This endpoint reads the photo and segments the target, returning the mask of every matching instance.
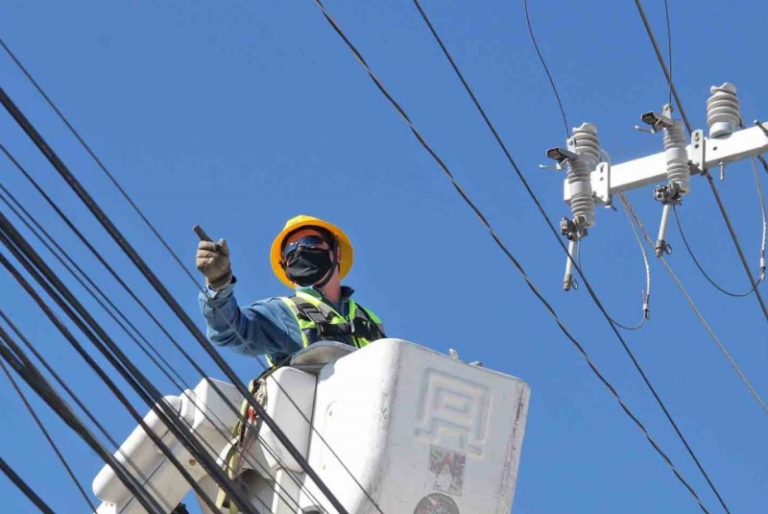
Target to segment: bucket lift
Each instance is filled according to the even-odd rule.
[[[379,511],[367,495],[384,511],[393,514],[507,514],[511,510],[531,389],[521,380],[449,357],[400,339],[382,339],[359,350],[333,342],[319,342],[299,352],[288,366],[278,369],[267,381],[267,410],[348,511],[355,514],[372,514]],[[258,511],[266,506],[275,514],[332,513],[336,511],[266,425],[243,451],[248,452],[238,476]],[[123,463],[131,462],[137,467],[125,466],[170,513],[192,489],[139,426],[115,455]],[[231,442],[227,439],[238,418],[205,379],[193,390],[164,400],[189,422],[192,431],[222,458]],[[108,466],[94,479],[93,490],[102,502],[97,514],[147,514]],[[217,485],[165,428],[153,412],[145,418],[150,428],[160,435],[211,498],[216,498]],[[239,405],[241,398],[232,385],[217,383],[232,404]],[[204,514],[214,514],[202,503]]]

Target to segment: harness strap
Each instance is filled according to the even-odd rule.
[[[329,306],[322,302],[315,305],[300,296],[294,296],[289,299],[294,302],[298,310],[315,324],[321,338],[344,336],[358,336],[371,340],[384,337],[383,333],[364,308],[357,304],[354,318],[350,321],[338,323],[332,323],[333,319],[340,316],[332,310]]]

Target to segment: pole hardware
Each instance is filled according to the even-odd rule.
[[[564,218],[561,224],[561,232],[569,241],[569,255],[566,262],[566,267],[563,283],[564,290],[569,291],[575,284],[573,277],[573,261],[576,249],[581,239],[587,235],[587,229],[594,224],[596,200],[591,181],[591,172],[597,168],[600,161],[600,148],[596,125],[584,123],[580,126],[572,129],[572,135],[567,141],[567,149],[557,147],[547,150],[547,156],[551,159],[555,160],[557,169],[562,169],[563,165],[567,165],[566,178],[566,187],[569,191],[570,196],[569,203],[572,213],[572,219]],[[608,195],[608,180],[603,180],[607,183],[599,188],[604,195]]]
[[[659,233],[655,246],[655,253],[657,257],[671,254],[672,250],[671,246],[666,240],[666,232],[668,224],[670,211],[673,207],[682,203],[682,197],[677,183],[672,182],[668,185],[660,185],[655,188],[654,193],[654,199],[662,203],[663,207],[662,212],[662,216]]]

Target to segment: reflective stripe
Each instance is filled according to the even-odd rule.
[[[330,305],[315,296],[299,291],[295,297],[280,297],[279,299],[289,307],[295,318],[301,333],[303,346],[307,347],[313,342],[324,338],[318,337],[319,333],[313,335],[312,331],[319,332],[318,324],[307,315],[298,304],[304,302],[318,309],[309,314],[317,320],[328,319],[328,325],[355,325],[355,318],[358,318],[358,324],[362,323],[369,328],[372,321],[379,333],[384,338],[384,327],[379,317],[369,310],[357,304],[353,299],[349,298],[349,314],[346,318]],[[356,348],[361,348],[378,338],[373,331],[373,340],[366,337],[346,334]],[[276,365],[268,354],[267,360],[271,367]],[[301,301],[297,303],[295,298]]]

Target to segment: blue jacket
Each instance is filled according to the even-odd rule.
[[[278,298],[270,298],[258,301],[246,307],[240,308],[233,293],[234,283],[218,291],[208,290],[210,297],[201,292],[199,296],[200,307],[207,322],[207,334],[210,341],[215,345],[229,348],[238,353],[253,356],[269,354],[274,362],[279,362],[304,347],[301,332],[295,317],[288,306]],[[319,298],[346,317],[349,311],[349,299],[355,291],[350,287],[342,286],[342,298],[341,305],[335,305],[325,299],[322,293],[312,288],[302,288],[299,290]],[[341,337],[340,342],[353,344]]]

